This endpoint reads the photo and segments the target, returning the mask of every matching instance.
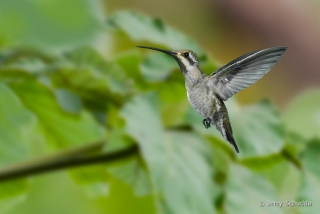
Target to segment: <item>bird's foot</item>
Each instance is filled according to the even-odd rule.
[[[210,126],[211,120],[210,118],[205,118],[207,119],[203,119],[203,124],[207,130]]]

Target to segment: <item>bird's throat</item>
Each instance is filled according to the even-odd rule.
[[[190,84],[195,84],[197,83],[203,78],[204,74],[197,66],[189,66],[187,67],[186,67],[184,72],[183,73],[185,77],[186,82],[188,82]]]

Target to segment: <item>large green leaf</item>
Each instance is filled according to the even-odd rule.
[[[140,64],[143,60],[142,53],[141,55],[139,51],[136,47],[136,49],[130,50],[123,52],[116,56],[115,63],[116,61],[118,65],[122,67],[122,68],[126,73],[129,77],[133,78],[138,81],[142,81],[142,77],[140,69]],[[135,82],[138,84],[141,82]]]
[[[167,79],[170,74],[174,69],[178,69],[178,65],[174,59],[170,56],[160,53],[154,53],[147,56],[140,66],[141,71],[146,81],[155,82],[162,81],[166,79]]]
[[[13,48],[1,49],[0,52],[0,62],[1,68],[6,67],[12,67],[16,68],[18,67],[21,69],[27,70],[31,73],[36,73],[36,70],[42,69],[45,65],[54,63],[55,61],[59,59],[56,55],[48,52],[46,52],[40,49],[28,47],[24,47],[18,46],[20,47]]]
[[[294,165],[290,162],[289,163],[286,159],[282,158],[279,162],[277,159],[278,163],[268,168],[258,172],[263,175],[272,183],[276,190],[280,199],[283,200],[294,200],[297,196],[302,178],[302,174],[300,169],[299,169]]]
[[[197,44],[193,40],[182,34],[176,30],[168,26],[160,19],[153,19],[146,16],[137,12],[127,11],[122,11],[114,14],[108,22],[117,27],[127,34],[131,38],[134,40],[144,41],[143,40],[162,45],[175,49],[189,49],[194,51],[200,55],[204,53]]]
[[[135,157],[134,159],[127,160],[121,161],[123,162],[116,164],[118,165],[108,167],[108,171],[112,174],[111,175],[119,179],[133,188],[135,195],[140,196],[150,195],[151,193],[150,182],[149,175],[147,171],[143,160],[139,157]],[[123,126],[121,118],[119,118],[118,111],[114,112],[109,111],[108,114],[116,118],[112,118],[113,122],[109,124],[113,124],[113,128],[110,132],[108,137],[109,143],[104,147],[105,152],[121,149],[125,148],[125,146],[131,143],[129,138],[125,135],[125,131]]]
[[[78,112],[79,114],[82,109],[83,108],[81,99],[77,95],[73,93],[68,90],[61,88],[59,88],[54,90],[54,94],[55,94],[57,101],[64,111],[77,114]]]
[[[46,87],[34,81],[30,81],[28,82],[12,83],[10,86],[19,97],[24,105],[36,115],[41,125],[41,127],[47,138],[48,142],[53,143],[56,147],[61,148],[71,147],[95,142],[104,139],[104,133],[100,126],[96,122],[89,113],[83,110],[79,115],[68,113],[61,109],[53,93]]]
[[[65,1],[61,0],[49,1],[38,1],[28,0],[24,1],[14,0],[4,0],[0,2],[0,33],[5,42],[16,42],[25,44],[57,49],[72,47],[82,45],[89,42],[93,43],[98,33],[101,29],[103,18],[100,8],[102,8],[98,1],[74,0]],[[72,11],[72,15],[70,15],[70,11]]]
[[[319,212],[320,206],[319,202],[320,192],[320,180],[311,174],[307,172],[304,175],[300,192],[296,200],[290,200],[293,202],[311,202],[311,206],[296,206],[300,211],[301,214],[313,214]]]
[[[25,108],[19,99],[7,85],[0,83],[0,159],[0,164],[1,168],[5,168],[6,166],[20,162],[28,158],[28,144],[32,144],[31,140],[36,123],[36,119],[29,110]],[[0,183],[0,198],[3,200],[0,204],[0,211],[1,213],[8,209],[12,206],[21,201],[20,194],[24,193],[28,188],[29,185],[26,179],[17,179],[19,180],[8,181]]]
[[[95,49],[88,47],[84,47],[73,51],[66,54],[66,58],[79,70],[75,70],[70,74],[64,75],[64,80],[67,80],[69,84],[73,84],[80,89],[85,88],[97,91],[98,93],[102,93],[104,89],[105,90],[122,95],[126,94],[129,90],[131,85],[129,78],[126,76],[124,71],[115,63],[106,61]]]
[[[307,145],[304,138],[299,135],[300,134],[289,132],[287,132],[286,135],[286,142],[285,146],[284,151],[285,152],[293,158],[300,164],[300,158],[301,154],[305,149]]]
[[[25,198],[25,195],[23,194],[20,195],[13,198],[2,198],[0,201],[0,212],[2,213],[6,213],[6,214],[16,207],[20,205],[19,204],[24,202]]]
[[[135,98],[125,105],[122,114],[125,120],[128,133],[137,140],[141,148],[142,155],[145,160],[150,173],[153,193],[159,208],[159,213],[216,213],[213,206],[214,192],[212,181],[212,172],[209,163],[210,160],[208,150],[204,141],[198,135],[182,132],[166,132],[163,130],[159,115],[159,110],[157,104],[156,94],[152,93],[148,93]]]
[[[103,201],[103,205],[106,209],[106,213],[121,213],[144,214],[156,214],[156,208],[153,199],[152,194],[144,197],[137,197],[129,186],[123,183],[116,179],[111,179],[110,184],[110,197],[108,197],[106,201]]]
[[[238,145],[240,151],[239,156],[241,158],[245,158],[261,156],[266,156],[280,152],[284,145],[284,129],[279,114],[271,103],[266,101],[250,106],[241,107],[233,100],[226,101],[226,104],[234,135],[234,138]],[[214,126],[210,129],[205,129],[202,123],[202,118],[195,110],[191,109],[187,112],[186,121],[193,126],[195,130],[202,134],[214,136],[222,139],[221,135]]]
[[[150,82],[151,81],[146,81],[146,78],[142,75],[141,65],[144,59],[144,58],[139,49],[137,48],[133,49],[130,49],[117,55],[114,61],[126,72],[127,77],[128,77],[133,80],[134,86],[131,92],[136,93],[134,92],[141,91],[148,91],[152,88],[154,90],[153,86],[157,84],[155,84]]]
[[[109,170],[112,175],[117,178],[121,180],[125,183],[133,187],[134,192],[136,196],[143,196],[151,194],[151,188],[150,183],[149,176],[146,170],[142,167],[141,162],[140,160],[136,159],[133,160],[116,167],[111,167]]]
[[[183,125],[185,124],[185,115],[188,110],[189,105],[186,94],[186,90],[184,84],[173,80],[169,81],[168,81],[163,84],[159,85],[157,89],[159,93],[159,97],[161,102],[160,105],[161,115],[162,121],[166,127],[170,127],[174,126]]]
[[[318,178],[320,182],[320,171],[319,167],[320,157],[320,141],[318,140],[316,140],[309,143],[306,149],[302,154],[301,157],[303,165],[306,169],[307,170]]]
[[[305,145],[306,147],[299,157],[302,161],[303,171],[303,176],[301,188],[298,196],[296,199],[291,201],[302,202],[306,201],[312,203],[312,206],[305,206],[297,207],[301,214],[307,214],[316,213],[320,208],[319,202],[320,192],[320,172],[319,168],[320,154],[320,140],[314,140]]]
[[[81,186],[75,184],[67,174],[63,172],[57,172],[34,177],[28,193],[27,197],[19,198],[20,203],[17,206],[5,200],[0,200],[0,207],[4,206],[8,207],[7,211],[0,210],[2,214],[30,214],[28,213],[38,214],[118,214],[126,213],[131,214],[155,214],[155,208],[151,196],[143,197],[136,197],[129,186],[114,178],[110,180],[109,195],[107,196],[95,198],[90,195],[86,194]],[[46,197],[43,195],[49,196],[51,197]]]
[[[216,198],[220,192],[220,189],[214,184],[212,179],[213,175],[213,170],[210,165],[211,161],[210,153],[204,140],[198,135],[186,132],[167,132],[165,136],[166,138],[167,161],[171,162],[172,165],[167,169],[167,180],[164,184],[164,197],[169,198],[168,204],[169,208],[175,213],[179,212],[188,213],[215,213],[215,212],[211,204]],[[185,207],[187,202],[185,201],[189,201],[189,207]],[[195,194],[198,198],[202,200],[196,200]],[[185,190],[188,186],[191,190]],[[159,179],[160,186],[162,182]]]
[[[45,76],[55,65],[56,61],[59,61],[60,59],[57,55],[49,54],[48,52],[44,53],[44,52],[38,49],[19,47],[12,49],[6,49],[0,50],[0,77],[2,81],[9,82],[13,82],[27,80],[32,80],[37,78],[44,81]]]
[[[208,57],[195,41],[167,25],[160,19],[155,18],[153,19],[146,16],[140,13],[132,11],[123,11],[115,13],[109,20],[108,23],[114,29],[119,29],[133,40],[142,41],[146,41],[167,47],[171,49],[188,49],[193,51],[198,54],[198,57],[201,67],[205,72],[210,73],[215,70],[218,66],[216,62],[212,58]],[[140,67],[145,80],[156,82],[166,79],[174,69],[178,69],[178,64],[170,57],[163,54],[153,53],[148,56],[143,62]]]
[[[225,189],[226,191],[226,195],[224,207],[227,214],[231,214],[235,213],[240,214],[256,213],[271,214],[279,214],[283,213],[282,209],[274,207],[268,207],[268,201],[280,202],[279,198],[277,195],[275,190],[268,180],[267,180],[260,175],[256,174],[245,168],[238,165],[232,165],[230,168],[230,173],[229,173]],[[264,205],[260,205],[261,201],[262,201]]]
[[[112,178],[110,175],[119,179],[132,187],[136,195],[143,196],[150,194],[150,183],[148,180],[148,176],[140,161],[137,158],[124,159],[115,163],[106,165],[102,164],[72,169],[70,171],[72,177],[77,183],[81,184],[85,191],[90,195],[96,197],[106,196],[109,192],[109,183]],[[108,124],[113,127],[108,131],[107,142],[97,154],[103,153],[105,154],[125,149],[128,145],[132,144],[132,139],[127,137],[124,133],[123,123],[118,114],[119,110],[114,110],[116,111],[108,110]]]
[[[35,126],[36,122],[36,119],[29,110],[25,108],[19,99],[14,93],[6,84],[0,83],[0,144],[0,153],[1,161],[0,165],[3,166],[17,162],[23,160],[27,158],[27,147],[28,139],[30,139],[30,133]]]
[[[92,197],[96,197],[107,196],[109,193],[109,185],[108,183],[110,179],[109,178],[108,173],[104,165],[94,165],[90,166],[87,166],[69,170],[71,176],[76,183],[81,185],[81,186],[88,195]]]
[[[26,82],[11,84],[10,86],[19,97],[24,105],[32,111],[37,117],[40,124],[40,133],[38,129],[37,134],[44,133],[43,140],[46,140],[46,143],[51,142],[55,146],[59,148],[73,147],[83,144],[93,143],[104,139],[104,132],[90,114],[79,107],[79,98],[74,99],[76,96],[66,92],[64,89],[56,90],[54,95],[49,89],[35,81],[29,81],[31,82]],[[95,195],[106,194],[105,188],[101,186],[106,185],[107,177],[107,172],[104,166],[94,166],[71,170],[71,174],[76,182],[82,184],[91,195]],[[73,113],[68,113],[67,111],[71,111]],[[47,147],[51,147],[51,145],[47,145]],[[62,105],[62,108],[58,105]]]
[[[293,132],[303,137],[304,139],[309,140],[316,137],[320,139],[320,90],[312,90],[306,92],[302,94],[296,98],[294,100],[288,107],[284,113],[284,117],[285,125],[287,126],[288,130]]]
[[[233,125],[234,135],[236,141],[241,149],[240,157],[266,156],[272,154],[280,152],[284,145],[284,129],[279,114],[275,108],[270,102],[265,101],[254,105],[240,108],[242,107],[235,105],[232,106],[235,108],[229,108],[231,124]],[[226,107],[229,107],[228,103]]]

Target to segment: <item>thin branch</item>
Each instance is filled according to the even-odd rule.
[[[88,155],[88,152],[91,153],[95,151],[100,151],[102,148],[104,143],[97,143],[92,145],[78,149],[74,150],[66,151],[50,157],[35,160],[22,164],[14,166],[9,167],[0,171],[0,182],[6,181],[11,179],[15,179],[34,175],[51,171],[64,169],[74,167],[84,166],[92,164],[103,163],[108,163],[128,158],[138,153],[138,147],[136,144],[130,147],[114,152],[96,155]]]

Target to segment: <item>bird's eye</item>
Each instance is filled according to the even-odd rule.
[[[189,53],[187,52],[185,53],[184,54],[185,57],[189,57]]]

